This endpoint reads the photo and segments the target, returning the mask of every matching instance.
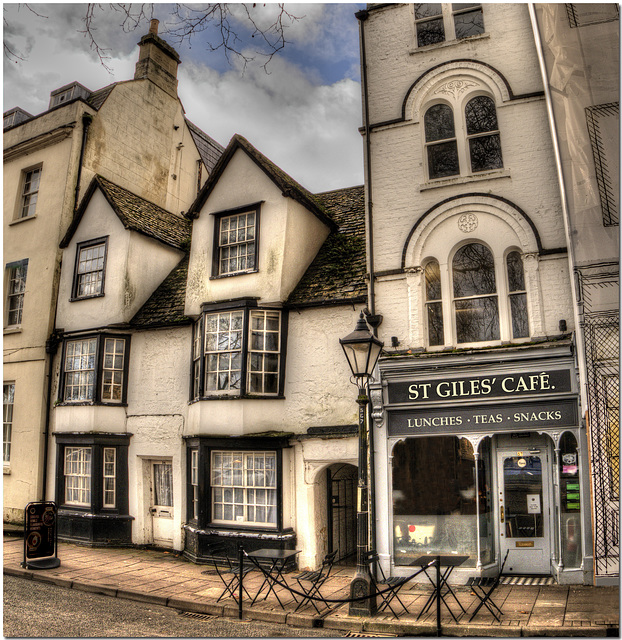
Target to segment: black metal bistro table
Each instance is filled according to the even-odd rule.
[[[260,560],[267,560],[271,561],[270,569],[265,570],[267,574],[252,602],[251,606],[254,604],[266,585],[268,586],[268,590],[263,599],[265,600],[272,591],[283,610],[285,608],[278,595],[275,589],[275,584],[274,580],[284,580],[282,573],[288,560],[302,551],[300,550],[274,549],[263,548],[255,551],[248,552],[248,555],[258,567]],[[297,601],[293,593],[294,601]]]
[[[438,597],[440,601],[437,605],[437,610],[440,616],[440,602],[442,602],[450,613],[456,623],[457,619],[447,603],[446,599],[451,595],[464,614],[465,610],[459,601],[448,583],[448,580],[455,567],[461,566],[470,556],[464,555],[431,555],[423,555],[410,563],[410,566],[419,566],[423,568],[426,575],[435,588],[422,609],[417,618],[418,619],[429,610]],[[435,559],[438,563],[438,583],[429,575],[429,570],[436,566],[436,562],[433,566],[427,566]],[[436,622],[440,626],[440,619]]]

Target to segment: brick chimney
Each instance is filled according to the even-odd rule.
[[[139,59],[136,65],[134,79],[148,79],[172,96],[177,98],[177,67],[181,61],[176,51],[167,43],[157,35],[159,21],[154,18],[151,22],[148,34],[142,37],[139,43],[140,48]]]

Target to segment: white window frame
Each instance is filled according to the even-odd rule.
[[[64,503],[69,505],[82,506],[87,507],[91,506],[91,479],[93,455],[93,449],[89,446],[65,446],[64,451]],[[71,456],[76,456],[71,460]]]
[[[414,28],[413,45],[413,50],[425,50],[432,48],[454,43],[461,42],[469,38],[483,36],[486,32],[484,23],[484,30],[479,34],[475,34],[461,38],[456,38],[455,20],[455,16],[477,10],[478,6],[482,12],[482,20],[483,18],[483,3],[466,8],[461,8],[454,11],[452,7],[452,3],[441,3],[441,14],[434,14],[436,16],[417,19],[415,16],[415,6],[411,4],[412,20]],[[445,37],[443,41],[426,45],[419,46],[418,41],[417,26],[421,24],[437,18],[439,16],[442,18]]]
[[[3,465],[7,468],[10,464],[12,436],[12,432],[14,408],[15,382],[3,382]]]
[[[278,459],[276,451],[239,451],[215,450],[211,452],[210,467],[211,517],[211,523],[256,527],[276,527],[278,520]],[[272,461],[271,474],[267,473],[257,475],[258,466],[256,462],[263,461],[263,470],[267,469],[266,462],[268,458]],[[225,517],[228,505],[231,510],[231,517]],[[226,480],[225,473],[230,470],[231,481]],[[230,492],[231,500],[226,500],[227,492]],[[264,518],[256,517],[263,512]],[[264,501],[260,497],[263,491]],[[221,463],[218,465],[219,455]]]
[[[81,339],[69,340],[64,344],[65,354],[63,372],[64,379],[63,390],[63,402],[91,402],[95,401],[97,370],[97,337],[90,337]],[[68,397],[68,390],[78,388],[78,397]],[[79,353],[75,353],[77,344],[81,345]],[[77,383],[73,381],[69,382],[72,377],[77,378]],[[69,354],[71,344],[73,353]],[[80,391],[84,387],[84,393]]]
[[[104,337],[104,346],[101,379],[101,402],[120,403],[123,401],[123,396],[127,342],[125,338],[113,337]],[[112,351],[108,350],[110,344],[112,347]]]
[[[257,231],[258,213],[254,208],[249,210],[231,214],[219,216],[216,222],[218,227],[218,240],[216,249],[218,253],[218,264],[217,275],[221,276],[238,274],[256,271],[257,247]],[[231,266],[234,261],[238,261],[243,257],[252,263],[240,269],[238,263],[235,267]],[[237,236],[242,228],[246,231],[241,240]],[[235,233],[231,228],[231,223],[236,220]],[[252,224],[248,223],[248,217],[252,215]],[[231,257],[231,252],[238,254]],[[238,253],[243,250],[243,255]],[[240,222],[245,222],[241,226]],[[227,229],[222,228],[226,225]]]
[[[250,310],[247,368],[247,393],[255,395],[278,395],[280,378],[281,354],[281,326],[282,316],[279,311],[271,310],[254,310]],[[266,391],[267,379],[271,376],[276,376],[276,391]],[[266,344],[270,335],[276,339],[276,349],[267,349]],[[270,358],[276,356],[276,370],[271,370],[266,364]],[[269,319],[277,319],[277,329],[268,328]],[[259,378],[261,382],[258,388],[253,388],[253,380]],[[254,347],[255,338],[259,338],[259,342],[263,343],[263,348],[259,346]],[[254,319],[261,319],[261,327],[255,327]],[[257,360],[257,366],[253,362]]]
[[[244,333],[245,315],[242,309],[218,311],[204,315],[204,369],[203,392],[205,396],[240,394],[241,390],[243,363]],[[219,389],[219,375],[228,373],[228,381],[226,387]],[[208,376],[215,375],[216,387],[211,389],[208,385]],[[208,318],[216,318],[217,326],[215,331],[211,331],[211,324]],[[238,335],[239,346],[232,348],[231,343],[232,337]],[[240,329],[231,329],[234,320],[240,323]],[[218,349],[218,345],[223,344],[226,335],[226,348]],[[216,368],[210,367],[210,361],[217,361]],[[234,366],[233,359],[239,361],[239,367]],[[234,376],[237,376],[237,387],[235,386]],[[216,348],[212,348],[215,340]],[[225,367],[227,359],[229,364]],[[229,328],[224,328],[227,323]]]
[[[102,451],[103,495],[103,500],[102,504],[103,508],[116,508],[116,447],[103,447]],[[106,458],[110,455],[110,459]]]
[[[28,269],[28,259],[10,263],[6,265],[6,290],[7,294],[6,298],[5,327],[21,327],[22,321]]]
[[[191,449],[191,456],[190,464],[191,472],[191,477],[192,495],[191,499],[192,505],[192,518],[198,521],[199,513],[199,481],[198,483],[199,471],[198,467],[199,459],[199,449]]]
[[[19,203],[19,208],[17,218],[21,220],[32,217],[36,214],[36,210],[42,172],[42,165],[38,165],[40,166],[27,169],[23,171],[22,186]]]
[[[77,244],[76,253],[72,301],[78,300],[87,299],[104,295],[105,276],[107,253],[107,238],[99,238],[99,239]]]

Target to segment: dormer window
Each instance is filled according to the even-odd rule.
[[[73,289],[72,300],[77,300],[101,296],[104,295],[104,283],[107,243],[107,238],[100,238],[78,244],[77,250]]]
[[[260,205],[256,204],[242,209],[215,214],[215,227],[213,265],[213,277],[226,276],[252,272],[257,270],[257,252],[259,215]]]
[[[51,92],[50,96],[49,109],[66,103],[78,98],[82,98],[86,100],[90,95],[91,93],[87,88],[76,82],[65,86]]]

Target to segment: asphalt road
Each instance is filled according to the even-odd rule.
[[[284,625],[216,618],[203,619],[190,617],[171,608],[146,604],[118,598],[98,595],[5,575],[4,580],[4,601],[3,612],[5,637],[237,637],[344,637],[342,632],[320,629],[300,629]]]

